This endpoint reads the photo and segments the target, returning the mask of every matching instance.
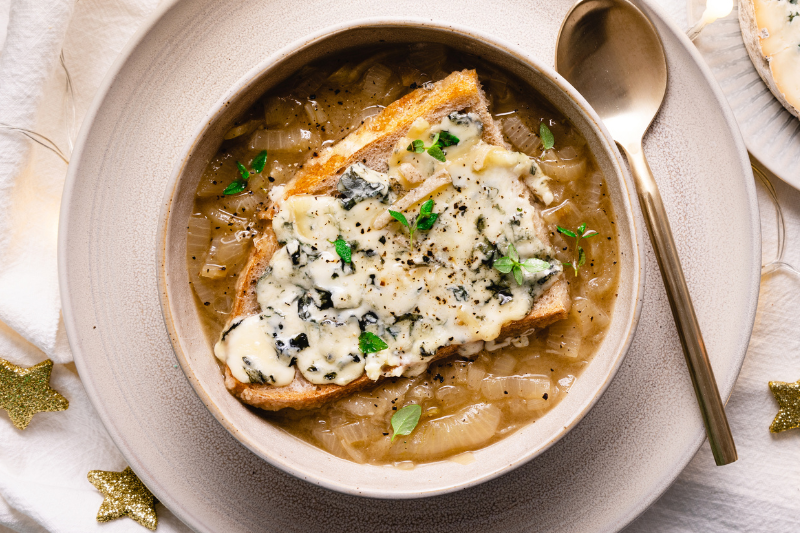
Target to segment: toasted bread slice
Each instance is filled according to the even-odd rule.
[[[397,141],[405,135],[415,120],[421,117],[434,124],[456,110],[478,113],[484,125],[482,137],[485,142],[510,149],[489,113],[486,100],[474,69],[454,73],[430,87],[418,89],[388,106],[372,120],[325,152],[307,162],[285,187],[284,197],[299,194],[334,195],[340,175],[351,165],[359,161],[374,170],[387,171],[389,157]],[[229,391],[246,403],[267,410],[314,408],[377,384],[365,374],[345,386],[332,384],[312,385],[297,370],[294,383],[280,387],[264,384],[243,383],[237,380],[226,366],[225,384]],[[279,246],[271,227],[267,224],[256,241],[247,263],[240,274],[235,301],[229,324],[235,320],[261,312],[256,295],[256,285]],[[520,336],[567,317],[570,305],[567,284],[563,275],[536,301],[530,314],[524,319],[507,324],[502,328],[500,338]],[[451,345],[440,348],[430,362],[456,354],[459,346]],[[537,235],[545,245],[550,243],[543,221],[539,219],[536,226]],[[271,218],[273,210],[266,210],[263,218]]]

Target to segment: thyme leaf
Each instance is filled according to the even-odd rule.
[[[251,164],[253,169],[257,173],[261,173],[264,169],[267,161],[267,157],[268,153],[266,150],[263,150],[254,158]]]
[[[362,353],[366,354],[375,353],[388,348],[388,344],[378,336],[371,332],[365,331],[359,337],[359,348]]]
[[[414,404],[409,404],[398,410],[391,418],[391,422],[393,433],[391,441],[393,442],[398,435],[409,435],[416,427],[418,425],[422,410],[420,405]]]
[[[340,237],[335,240],[331,242],[334,246],[337,253],[341,259],[345,263],[351,263],[352,259],[352,252],[351,245],[344,240]]]
[[[223,195],[230,195],[239,193],[245,190],[249,178],[251,173],[240,161],[236,161],[237,168],[239,172],[240,177],[235,180],[226,187],[223,192]],[[267,151],[265,150],[257,155],[251,162],[253,169],[256,173],[261,173],[266,165],[267,157]]]
[[[544,150],[548,150],[554,147],[554,137],[548,126],[543,122],[540,125],[540,137]]]

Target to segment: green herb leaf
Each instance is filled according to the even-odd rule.
[[[432,213],[427,215],[421,215],[416,222],[416,229],[425,231],[431,229],[431,228],[438,218],[439,215],[436,213]]]
[[[416,427],[418,425],[422,410],[421,406],[416,404],[411,404],[405,406],[397,411],[391,418],[391,423],[393,431],[392,442],[399,435],[409,435]]]
[[[437,220],[439,215],[432,212],[434,205],[434,201],[431,198],[421,205],[419,215],[413,219],[413,223],[409,223],[406,217],[400,212],[389,210],[390,215],[409,229],[409,236],[410,248],[413,250],[414,235],[417,230],[421,230],[425,231],[430,229]]]
[[[242,180],[246,182],[249,179],[250,175],[249,171],[247,170],[245,166],[238,161],[236,163]]]
[[[440,133],[436,133],[432,138],[431,143],[431,147],[436,146],[438,145],[440,136]]]
[[[366,354],[375,353],[388,348],[388,345],[378,336],[370,332],[364,331],[359,337],[359,348],[362,353]]]
[[[508,249],[508,255],[500,258],[494,261],[493,267],[504,274],[512,273],[514,278],[518,285],[522,285],[524,281],[524,276],[523,269],[532,273],[540,272],[550,268],[550,263],[534,258],[529,258],[520,263],[518,252],[513,244],[509,244]]]
[[[401,213],[393,210],[389,210],[389,214],[395,219],[405,226],[410,228],[410,225],[408,221],[405,216]]]
[[[454,135],[446,131],[442,131],[439,138],[438,143],[440,147],[446,147],[456,145],[460,142],[460,139]]]
[[[554,147],[554,137],[548,126],[543,122],[540,125],[540,136],[543,146],[544,150],[548,150]]]
[[[438,145],[434,145],[427,149],[427,153],[437,160],[442,162],[446,162],[446,157],[444,153]]]
[[[423,153],[425,150],[424,144],[422,140],[415,140],[407,147],[407,151],[413,152],[416,153]]]
[[[255,173],[261,173],[265,167],[267,160],[268,151],[264,150],[257,155],[253,160],[251,164],[252,168],[257,172]]]
[[[239,193],[245,190],[246,186],[246,182],[242,180],[236,180],[227,186],[223,192],[224,195],[231,195]]]
[[[573,261],[568,263],[566,262],[562,264],[565,266],[570,266],[573,270],[577,277],[580,267],[584,265],[586,261],[586,254],[584,249],[579,244],[581,239],[591,238],[599,234],[594,230],[586,230],[587,223],[582,223],[577,229],[577,233],[557,225],[558,232],[576,239],[575,244],[575,255]]]
[[[522,285],[523,283],[523,278],[522,271],[519,265],[519,263],[517,263],[513,268],[512,270],[514,278],[518,285]]]
[[[502,257],[494,261],[493,267],[499,271],[505,274],[510,273],[515,263],[508,257]]]
[[[337,253],[344,263],[351,263],[352,255],[351,245],[341,238],[337,238],[337,240],[333,241],[334,246]]]
[[[557,231],[570,237],[576,238],[578,236],[572,231],[567,229],[560,226],[557,226]]]
[[[423,216],[431,215],[434,204],[434,200],[433,199],[429,199],[421,205],[420,210],[420,215]]]
[[[521,263],[521,267],[530,273],[534,273],[544,271],[550,268],[550,263],[546,261],[541,260],[534,258],[530,258]]]

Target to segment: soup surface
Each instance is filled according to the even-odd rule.
[[[421,43],[352,52],[311,64],[261,98],[229,131],[220,149],[208,165],[197,188],[194,211],[188,223],[187,266],[211,345],[217,341],[231,313],[238,273],[246,262],[253,238],[265,222],[256,216],[270,204],[269,194],[273,187],[287,182],[311,155],[345,137],[402,95],[457,70],[475,67],[489,101],[491,114],[514,149],[533,158],[546,175],[553,200],[546,207],[539,203],[557,259],[563,263],[573,307],[568,318],[528,336],[469,345],[458,356],[433,363],[425,372],[413,378],[391,378],[370,390],[332,403],[320,409],[305,411],[286,410],[263,415],[293,434],[340,457],[362,463],[393,464],[399,467],[449,458],[470,460],[462,453],[481,448],[542,417],[565,396],[604,339],[616,298],[618,250],[614,216],[604,180],[578,131],[554,108],[535,92],[480,59],[434,44]],[[410,434],[392,439],[392,415],[411,403],[422,407],[420,421]],[[231,186],[240,177],[240,164],[256,168],[264,149],[268,154],[263,172],[252,174],[241,193]],[[552,132],[552,149],[541,124]]]

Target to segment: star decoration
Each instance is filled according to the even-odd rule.
[[[770,431],[774,433],[778,433],[786,430],[800,427],[800,381],[795,383],[779,382],[770,381],[769,386],[773,394],[779,405],[780,409],[770,427]]]
[[[88,472],[87,478],[104,496],[104,500],[97,514],[97,521],[106,522],[126,515],[148,529],[155,530],[158,522],[155,507],[156,499],[146,486],[142,483],[129,466],[121,472],[101,471],[97,470]]]
[[[21,430],[25,429],[35,413],[49,411],[57,411],[66,410],[69,404],[68,400],[48,386],[53,365],[52,361],[48,359],[30,368],[22,368],[0,358],[0,409],[6,410],[14,425]]]

